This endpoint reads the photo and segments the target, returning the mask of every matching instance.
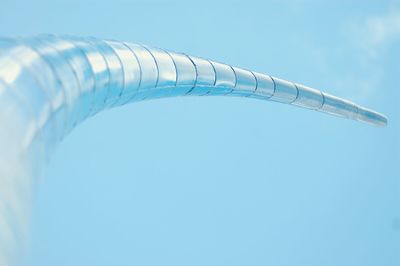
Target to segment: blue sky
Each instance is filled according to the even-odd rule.
[[[70,34],[137,42],[203,57],[269,74],[320,89],[383,112],[389,119],[389,127],[378,128],[276,103],[226,97],[164,99],[138,103],[101,113],[78,126],[61,144],[51,161],[46,174],[36,188],[32,214],[31,249],[25,260],[25,265],[175,265],[387,265],[400,265],[400,170],[400,110],[399,106],[400,4],[393,1],[305,1],[121,1],[42,0],[29,2],[3,0],[0,21],[0,33],[5,36],[28,36],[43,33]]]

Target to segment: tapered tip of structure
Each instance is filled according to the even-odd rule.
[[[369,109],[362,107],[358,107],[358,120],[360,120],[376,126],[380,126],[382,127],[387,126],[388,121],[387,117],[382,114],[379,113]]]

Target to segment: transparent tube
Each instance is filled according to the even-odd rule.
[[[373,125],[386,126],[387,120],[383,115],[348,101],[314,89],[267,75],[188,55],[136,44],[90,38],[66,37],[58,37],[47,35],[32,38],[10,39],[0,39],[0,220],[1,228],[10,228],[0,231],[0,265],[9,265],[14,243],[26,226],[22,224],[15,225],[12,221],[26,221],[23,216],[27,213],[25,204],[33,181],[32,176],[39,174],[43,165],[59,141],[79,123],[91,116],[105,109],[133,102],[164,97],[185,96],[233,96],[275,101],[369,123]]]

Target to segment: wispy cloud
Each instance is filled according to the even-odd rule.
[[[397,44],[400,40],[400,9],[392,7],[385,13],[377,15],[373,15],[352,21],[346,24],[344,32],[349,45],[345,48],[351,50],[351,55],[349,56],[358,69],[355,73],[350,73],[344,76],[342,80],[338,82],[339,87],[344,87],[345,84],[354,88],[351,89],[357,91],[358,96],[367,99],[376,96],[377,92],[382,89],[382,82],[385,78],[386,66],[385,62],[388,52],[393,44]]]
[[[371,17],[367,19],[366,24],[367,34],[368,40],[371,45],[377,46],[382,45],[390,41],[398,40],[400,36],[400,10],[392,10],[388,13],[383,16]]]
[[[362,49],[362,52],[365,52],[372,59],[377,59],[381,56],[384,51],[390,44],[400,41],[400,8],[391,8],[384,14],[372,16],[366,18],[362,21],[353,23],[350,28],[350,32],[354,38],[355,43]]]

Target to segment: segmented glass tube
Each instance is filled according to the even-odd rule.
[[[24,39],[2,40],[0,59],[0,101],[10,97],[23,104],[30,116],[29,122],[25,123],[26,129],[21,144],[26,148],[40,133],[47,142],[56,143],[78,123],[104,109],[147,99],[178,96],[213,96],[217,95],[247,97],[274,101],[311,109],[377,125],[385,125],[387,121],[383,115],[332,95],[298,84],[263,74],[200,58],[136,44],[90,38],[41,36],[34,38]],[[0,107],[0,113],[3,108],[3,103]]]
[[[381,126],[387,124],[387,119],[381,114],[324,92],[267,75],[196,57],[137,44],[91,38],[61,37],[48,35],[31,38],[0,39],[0,226],[10,229],[0,231],[0,265],[6,265],[18,232],[13,227],[23,228],[26,198],[20,195],[28,195],[32,180],[31,176],[40,170],[48,152],[52,150],[60,140],[78,124],[87,118],[105,109],[143,100],[165,97],[186,96],[235,96],[274,101],[336,115]],[[21,222],[14,226],[9,220]]]

